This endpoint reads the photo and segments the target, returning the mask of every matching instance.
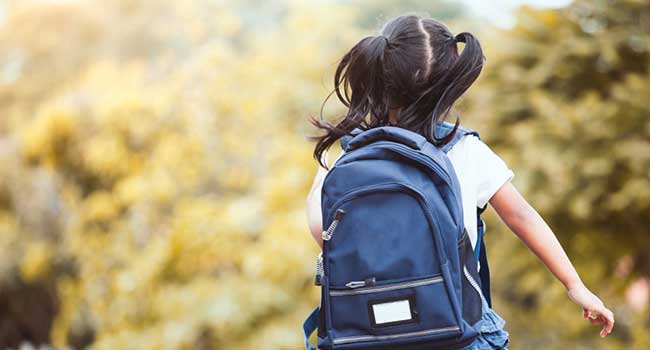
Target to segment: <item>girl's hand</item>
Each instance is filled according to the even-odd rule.
[[[508,226],[544,263],[549,269],[567,288],[570,299],[583,308],[583,319],[590,320],[592,324],[603,325],[600,334],[603,338],[612,331],[614,323],[614,317],[612,312],[604,306],[603,302],[585,287],[555,235],[543,219],[537,212],[523,197],[510,182],[506,182],[490,199],[490,203],[497,212],[499,216]]]
[[[583,319],[588,320],[595,325],[603,325],[600,334],[601,338],[611,333],[615,322],[613,313],[607,308],[605,306],[601,300],[588,289],[584,285],[580,284],[580,285],[573,287],[568,290],[568,295],[571,300],[583,308]]]

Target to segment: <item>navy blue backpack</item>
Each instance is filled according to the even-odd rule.
[[[479,332],[473,327],[482,317],[482,297],[489,303],[489,278],[485,250],[482,240],[484,224],[480,217],[483,208],[479,208],[478,242],[473,252],[464,224],[459,183],[446,152],[466,134],[479,135],[474,131],[459,127],[452,141],[440,148],[427,141],[423,136],[399,127],[385,126],[362,131],[358,129],[340,141],[346,153],[337,160],[324,179],[322,191],[323,247],[317,267],[316,284],[321,286],[321,303],[306,320],[303,326],[306,349],[316,349],[307,338],[318,328],[318,349],[410,349],[414,350],[463,348],[477,338]],[[438,137],[444,136],[454,126],[444,122],[435,129]],[[481,275],[477,271],[477,260],[481,261]]]

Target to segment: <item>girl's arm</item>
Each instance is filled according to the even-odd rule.
[[[309,193],[306,200],[306,206],[308,225],[311,233],[313,237],[322,249],[322,224],[321,201],[321,192],[324,179],[328,172],[329,171],[319,165]],[[328,152],[326,151],[323,155],[325,164],[328,164]],[[341,152],[338,156],[334,163],[342,156],[346,152]]]
[[[328,171],[319,165],[318,169],[311,188],[306,200],[306,206],[308,226],[313,237],[322,249],[322,219],[320,194],[324,178]]]
[[[319,165],[308,195],[306,199],[306,209],[308,226],[313,237],[322,249],[322,224],[321,201],[321,196],[322,184],[326,174],[328,173],[328,170]],[[327,163],[328,153],[326,151],[323,155],[326,165]]]
[[[583,308],[583,319],[589,319],[592,324],[603,324],[600,336],[604,337],[612,331],[614,323],[613,313],[606,307],[601,300],[586,288],[556,237],[544,220],[537,212],[522,196],[511,183],[507,182],[490,198],[490,203],[504,222],[548,268],[563,284],[567,290],[569,298]]]

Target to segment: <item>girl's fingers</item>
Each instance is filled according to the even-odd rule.
[[[603,307],[602,311],[598,312],[600,313],[600,318],[604,319],[604,324],[600,334],[601,337],[604,337],[612,332],[615,320],[614,321],[614,316],[612,312],[608,309],[604,307]]]
[[[589,321],[594,325],[599,325],[605,323],[605,320],[601,317],[600,317],[593,319],[594,318],[590,318]]]
[[[604,337],[611,333],[614,326],[614,314],[609,310],[605,307],[600,308],[602,309],[595,310],[591,313],[599,316],[596,318],[590,318],[591,323],[597,325],[602,324],[604,329],[601,329],[600,334],[601,337]]]
[[[591,311],[587,310],[586,313],[583,309],[583,317],[586,315],[591,324],[596,325],[603,325],[599,335],[602,337],[604,337],[611,333],[613,328],[614,322],[614,318],[613,314],[610,310],[603,306]]]
[[[587,309],[583,309],[583,319],[585,320],[589,319],[589,311]]]

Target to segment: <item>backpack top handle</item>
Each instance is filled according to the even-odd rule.
[[[384,126],[380,127],[376,127],[362,132],[358,134],[351,139],[347,143],[345,150],[347,152],[357,149],[374,142],[382,140],[385,140],[398,142],[416,150],[421,150],[428,141],[422,136],[416,133],[399,127],[391,126]]]

